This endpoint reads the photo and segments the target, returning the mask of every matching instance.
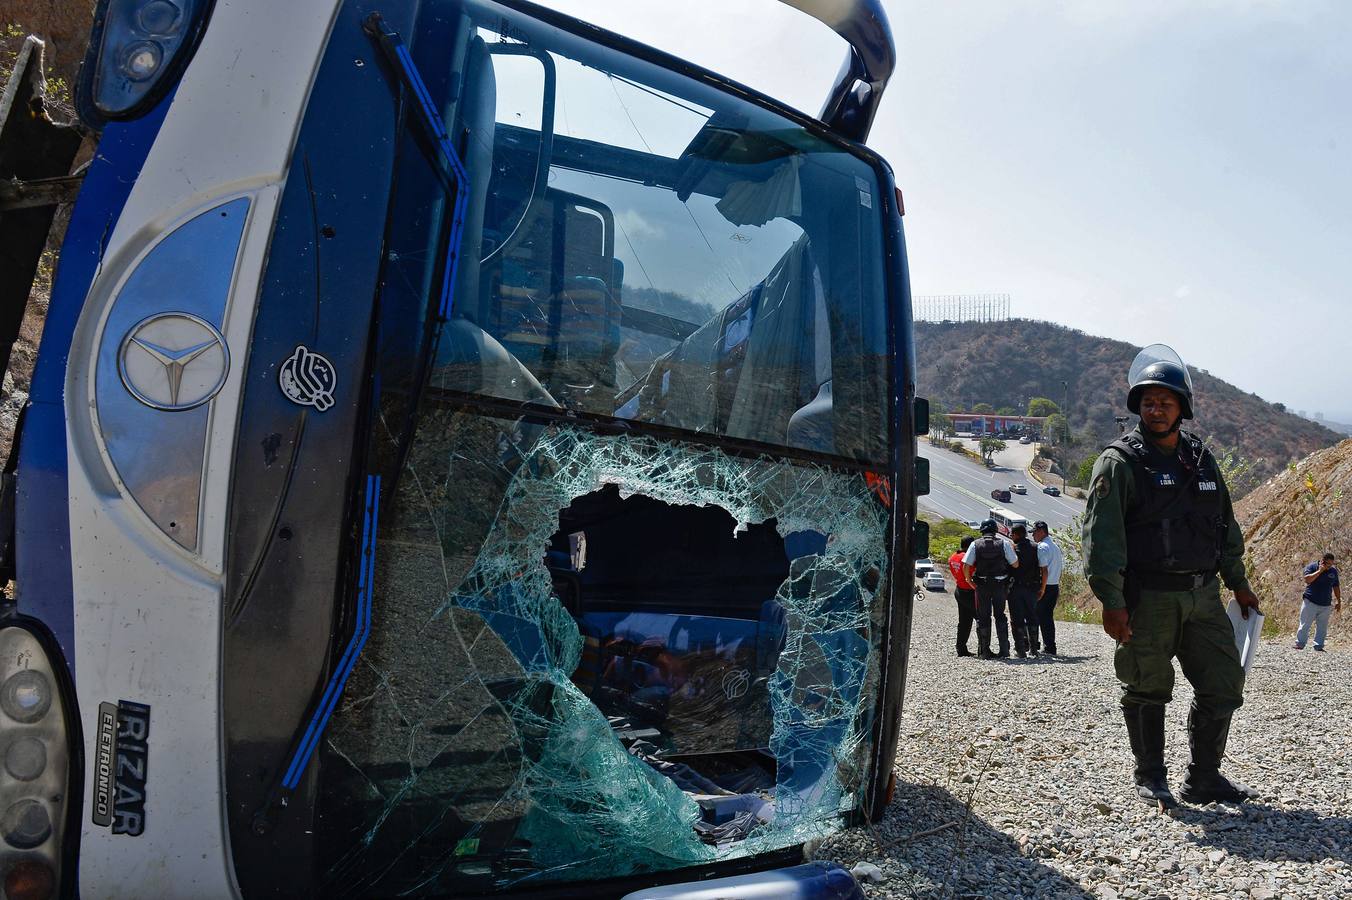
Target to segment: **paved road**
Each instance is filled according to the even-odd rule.
[[[1028,473],[1021,467],[1031,455],[1029,446],[1012,445],[1008,451],[996,457],[996,467],[989,470],[965,457],[930,445],[924,439],[920,443],[920,455],[929,459],[931,466],[931,493],[919,499],[921,507],[946,517],[964,520],[979,520],[985,518],[990,508],[996,505],[1004,506],[1027,517],[1029,521],[1044,520],[1054,529],[1068,525],[1073,518],[1083,512],[1084,502],[1066,497],[1052,497],[1041,493],[1041,487],[1029,478]],[[989,493],[993,488],[1006,487],[1013,483],[1024,483],[1030,492],[1026,495],[1014,494],[1011,502],[1001,504],[991,499]]]

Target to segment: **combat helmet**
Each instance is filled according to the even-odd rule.
[[[1141,398],[1146,388],[1154,386],[1163,387],[1172,391],[1179,397],[1183,419],[1192,419],[1193,386],[1187,367],[1173,349],[1163,344],[1154,344],[1142,349],[1133,362],[1128,375],[1129,391],[1127,399],[1127,408],[1131,413],[1139,415]]]

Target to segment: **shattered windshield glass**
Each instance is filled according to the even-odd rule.
[[[637,437],[604,437],[569,428],[535,426],[429,409],[382,525],[376,568],[376,626],[325,741],[320,797],[329,861],[324,891],[353,894],[489,890],[529,883],[612,877],[765,852],[829,833],[859,804],[867,763],[882,630],[886,510],[861,475]]]
[[[480,893],[669,870],[783,850],[839,829],[867,795],[890,591],[886,321],[877,179],[868,165],[784,118],[489,3],[426,2],[410,44],[420,76],[461,146],[469,203],[460,222],[418,135],[405,132],[389,220],[378,316],[377,432],[369,449],[372,471],[382,472],[369,636],[319,746],[314,834],[324,896]],[[438,309],[440,275],[452,237],[461,250],[449,311]]]

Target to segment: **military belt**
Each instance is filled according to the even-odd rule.
[[[1216,572],[1168,573],[1159,573],[1137,572],[1129,576],[1141,589],[1167,591],[1186,591],[1207,587],[1216,577]]]

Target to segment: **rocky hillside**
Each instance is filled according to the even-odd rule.
[[[1090,432],[1089,448],[1096,449],[1118,434],[1114,417],[1125,413],[1126,372],[1140,347],[1040,321],[1014,320],[990,323],[915,323],[919,393],[949,409],[969,409],[978,402],[1025,411],[1029,398],[1044,396],[1064,406],[1072,430]],[[1282,470],[1289,462],[1336,443],[1341,436],[1319,424],[1300,417],[1205,372],[1193,368],[1197,414],[1191,429],[1255,462],[1256,475],[1264,479]]]
[[[58,97],[67,96],[73,88],[80,64],[86,52],[94,7],[92,0],[7,0],[0,8],[0,76],[8,76],[8,69],[26,34],[35,34],[46,43],[45,59],[50,92]]]
[[[33,34],[45,42],[44,56],[49,114],[61,122],[74,119],[73,92],[78,70],[86,50],[94,5],[92,0],[7,0],[0,8],[0,89],[7,81],[26,35]],[[58,208],[49,238],[47,250],[40,265],[22,325],[0,387],[0,464],[8,458],[13,434],[19,412],[27,402],[29,385],[47,308],[57,249],[69,217],[69,207]],[[77,166],[85,161],[92,152],[92,142],[87,140],[76,162]],[[15,302],[15,298],[4,298],[6,302]]]
[[[1352,438],[1332,447],[1316,452],[1262,484],[1237,504],[1236,513],[1245,529],[1254,588],[1266,602],[1268,616],[1275,616],[1284,631],[1295,629],[1304,585],[1300,578],[1303,566],[1329,551],[1338,556],[1340,573],[1352,572],[1352,532],[1347,528],[1352,511]],[[1335,612],[1331,627],[1331,641],[1343,634],[1342,624],[1350,619],[1348,607],[1340,614]]]

